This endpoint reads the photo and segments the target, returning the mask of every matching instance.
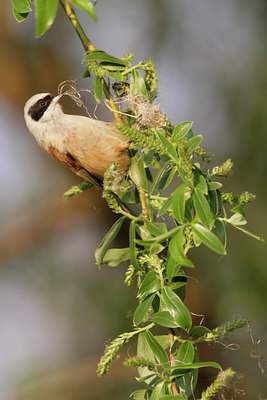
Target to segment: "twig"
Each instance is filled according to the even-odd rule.
[[[90,40],[85,33],[74,11],[67,0],[59,0],[67,16],[78,36],[85,50],[85,51],[92,52],[96,50],[95,46]],[[109,101],[111,105],[111,109],[115,120],[116,119],[117,119],[119,115],[118,113],[118,109],[107,85],[104,79],[105,78],[102,78],[103,88],[105,95]]]

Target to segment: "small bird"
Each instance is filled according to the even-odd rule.
[[[24,109],[24,116],[26,124],[30,132],[41,146],[51,155],[79,176],[98,186],[102,186],[105,171],[113,162],[118,162],[118,168],[116,172],[116,182],[121,181],[125,175],[130,161],[128,152],[129,142],[127,138],[115,127],[113,123],[108,123],[83,116],[66,114],[63,111],[59,101],[63,95],[54,96],[49,93],[42,93],[32,96],[26,103]]]

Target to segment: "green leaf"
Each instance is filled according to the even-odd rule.
[[[28,0],[10,0],[13,6],[14,10],[16,10],[16,12],[21,14],[28,13],[31,11],[30,1]]]
[[[154,388],[149,399],[152,400],[158,400],[162,399],[162,396],[165,395],[165,383],[166,382],[162,381],[158,383]]]
[[[195,390],[197,383],[199,370],[198,369],[194,369],[189,371],[184,375],[183,376],[178,378],[177,380],[177,384],[179,388],[181,393],[187,398],[189,398]],[[193,349],[195,350],[193,362],[197,362],[199,361],[197,348]]]
[[[156,339],[161,345],[164,349],[166,349],[170,347],[170,339],[169,335],[156,335],[155,337]]]
[[[56,16],[58,4],[58,0],[35,0],[35,10],[36,28],[36,32],[35,36],[38,37],[42,36],[51,26],[53,23]]]
[[[129,248],[112,248],[114,249],[109,249],[104,256],[102,262],[102,264],[106,264],[110,266],[111,267],[116,267],[122,263],[130,259],[130,253]]]
[[[184,183],[177,187],[177,188],[173,194],[172,197],[172,207],[174,215],[177,221],[182,224],[184,222],[185,210],[185,195],[186,187],[187,187],[186,183]]]
[[[129,62],[125,60],[117,58],[111,55],[110,55],[104,51],[100,50],[95,50],[87,54],[83,60],[83,62],[88,61],[96,61],[105,62],[113,64],[120,65],[127,67],[129,64]]]
[[[194,174],[194,184],[195,188],[204,194],[208,195],[208,189],[206,180],[204,176],[198,171]]]
[[[69,0],[70,3],[86,12],[86,13],[90,15],[93,20],[97,21],[97,16],[95,12],[94,7],[91,1],[89,0]]]
[[[130,261],[134,268],[138,270],[140,270],[140,267],[137,258],[137,251],[135,241],[136,229],[136,225],[135,221],[131,221],[129,231],[129,237],[130,255]]]
[[[169,231],[164,234],[158,236],[150,239],[142,240],[137,239],[134,241],[138,244],[143,245],[149,244],[153,242],[157,242],[159,243],[166,240],[170,237],[174,235],[181,227],[176,227]]]
[[[172,290],[167,287],[163,287],[160,299],[161,303],[160,303],[162,311],[167,311],[170,313],[177,325],[185,330],[189,330],[191,328],[192,324],[191,314],[190,313],[182,301]]]
[[[139,389],[141,390],[136,390],[136,391],[130,394],[130,397],[134,400],[146,400],[145,395],[147,391],[145,390],[147,389]]]
[[[30,12],[24,13],[19,13],[14,7],[13,10],[13,15],[14,17],[19,23],[25,20],[27,17],[29,13]]]
[[[189,341],[185,341],[180,345],[176,358],[177,360],[186,363],[192,363],[194,359],[194,354],[195,352],[193,344]]]
[[[203,138],[202,135],[198,135],[196,136],[195,136],[188,140],[187,145],[187,150],[190,155],[195,149],[202,141]]]
[[[138,188],[144,190],[146,193],[147,189],[147,179],[145,170],[142,159],[139,152],[137,151],[133,157],[131,159],[131,164],[128,172],[130,177],[135,184]]]
[[[177,328],[177,322],[176,322],[168,311],[159,311],[152,316],[152,322],[153,322],[159,325],[170,328]]]
[[[222,184],[218,182],[208,182],[208,189],[211,190],[216,190],[221,188],[222,186]]]
[[[160,400],[184,400],[184,397],[179,395],[169,394],[165,395],[164,395],[160,397]]]
[[[101,67],[106,70],[108,71],[115,72],[124,71],[126,67],[123,65],[114,64],[108,63],[103,61],[103,62],[100,63]],[[120,74],[119,76],[124,76]]]
[[[141,95],[145,97],[146,98],[148,98],[148,92],[145,83],[144,79],[140,71],[136,69],[135,69],[131,71],[130,80],[130,89],[132,94],[135,95]]]
[[[190,130],[193,124],[193,122],[185,121],[176,126],[173,131],[172,135],[172,139],[177,142],[179,140],[183,138]]]
[[[196,213],[202,224],[208,228],[212,228],[214,224],[214,217],[212,212],[208,201],[203,193],[197,188],[195,188],[192,195],[193,202]]]
[[[95,251],[95,259],[98,266],[99,268],[101,265],[104,257],[106,253],[109,246],[115,238],[120,230],[123,223],[126,217],[122,216],[115,222],[103,239]]]
[[[227,218],[227,222],[231,224],[236,226],[245,225],[247,224],[247,220],[246,219],[243,215],[239,213],[237,213],[233,214],[228,220]]]
[[[165,223],[159,223],[155,222],[153,223],[149,221],[146,222],[146,227],[149,233],[150,233],[154,236],[159,236],[159,235],[167,233],[167,227]]]
[[[193,369],[197,369],[205,367],[212,367],[217,369],[222,370],[222,368],[218,363],[210,361],[208,362],[197,362],[185,364],[178,361],[174,361],[174,365],[165,369],[168,370],[168,371],[173,369],[176,370],[182,369],[183,370]],[[172,375],[172,377],[175,372],[174,370]]]
[[[203,326],[195,326],[191,328],[189,332],[189,336],[192,337],[197,337],[205,335],[207,333],[212,332],[207,327]]]
[[[103,87],[102,78],[96,75],[95,74],[94,85],[94,94],[95,98],[99,104],[102,100],[103,96]]]
[[[192,262],[188,259],[184,253],[183,244],[183,232],[181,228],[172,238],[169,244],[169,250],[172,257],[176,260],[178,264],[189,267],[194,268],[194,266]]]
[[[148,295],[156,292],[160,289],[161,285],[161,283],[157,274],[153,269],[146,274],[144,279],[141,284],[139,290],[139,295],[142,296],[148,296]]]
[[[172,257],[169,250],[166,264],[166,274],[169,281],[171,281],[175,275],[179,270],[181,266],[177,261],[177,260]]]
[[[235,213],[238,213],[245,217],[244,208],[245,207],[241,204],[239,205],[237,205],[232,208],[231,211]]]
[[[134,324],[134,325],[138,326],[145,318],[154,299],[156,294],[154,294],[147,298],[139,304],[135,311],[133,320]]]
[[[167,353],[156,339],[151,333],[150,331],[146,331],[145,334],[146,339],[150,347],[158,361],[162,364],[167,364],[169,363],[169,359]]]
[[[145,358],[145,359],[150,361],[155,362],[155,359],[154,354],[149,345],[146,338],[145,332],[141,332],[138,337],[137,348],[137,356]],[[138,367],[138,372],[141,378],[148,376],[150,374],[151,376],[151,371],[146,367]],[[154,378],[154,374],[149,378],[145,379],[145,380],[148,385]]]
[[[165,201],[164,202],[161,207],[158,213],[158,217],[162,216],[164,213],[168,211],[172,204],[172,197],[169,198]]]
[[[171,168],[169,168],[162,176],[159,181],[157,185],[159,191],[161,191],[168,186],[171,182],[175,174],[176,172],[177,174],[177,168],[175,167]]]
[[[225,248],[220,240],[214,233],[210,231],[205,227],[199,224],[192,224],[192,229],[195,235],[207,246],[214,251],[219,254],[226,254]]]
[[[175,163],[178,163],[178,155],[176,149],[176,147],[168,140],[165,137],[162,133],[157,131],[156,134],[158,138],[164,147],[166,149],[169,156],[172,156],[172,159],[174,159]]]

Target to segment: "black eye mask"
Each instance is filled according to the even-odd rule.
[[[36,121],[39,121],[42,116],[49,106],[54,97],[50,94],[39,100],[32,106],[31,106],[28,112],[28,113],[31,117],[33,119]]]

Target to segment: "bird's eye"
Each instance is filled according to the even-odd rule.
[[[46,105],[46,101],[42,100],[39,102],[39,104],[42,108],[43,107]]]

